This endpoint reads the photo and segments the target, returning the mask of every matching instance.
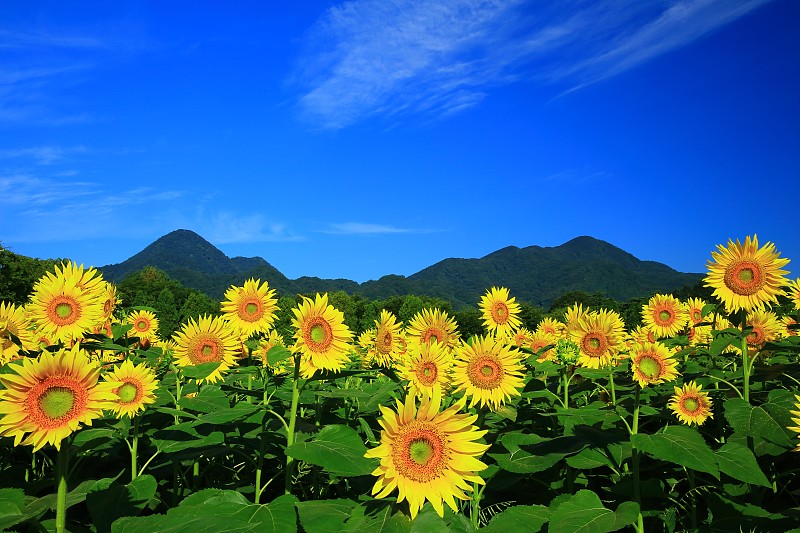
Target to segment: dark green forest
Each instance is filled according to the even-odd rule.
[[[220,313],[220,301],[210,297],[203,292],[186,286],[158,268],[146,266],[140,270],[129,274],[116,284],[118,297],[120,301],[118,313],[122,316],[134,308],[143,307],[154,309],[159,320],[159,335],[166,340],[189,318]],[[471,307],[457,306],[446,298],[416,294],[393,295],[386,298],[370,298],[357,293],[336,290],[329,293],[329,303],[344,313],[345,323],[356,335],[372,327],[383,309],[390,311],[404,323],[424,308],[437,308],[445,311],[456,320],[460,334],[464,337],[484,333],[477,300]],[[647,294],[623,302],[608,297],[602,292],[569,291],[553,299],[549,307],[518,300],[521,306],[520,318],[523,326],[531,330],[545,317],[562,318],[566,308],[578,302],[589,309],[607,308],[619,312],[630,330],[641,323],[641,309],[653,293]],[[35,283],[44,273],[65,260],[61,259],[35,259],[14,253],[0,246],[0,300],[22,305],[26,303]],[[313,292],[289,294],[277,291],[279,309],[275,326],[277,331],[287,339],[291,337],[292,310],[302,300],[302,295],[313,296]],[[694,296],[710,299],[710,290],[698,282],[671,293],[682,299]]]

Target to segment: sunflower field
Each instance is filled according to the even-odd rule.
[[[464,339],[454,319],[441,309],[424,309],[404,324],[386,309],[368,330],[354,333],[324,293],[300,297],[291,317],[291,336],[276,331],[277,298],[267,281],[251,279],[227,289],[218,314],[191,317],[168,339],[158,338],[158,314],[149,308],[121,309],[115,288],[96,270],[65,261],[37,281],[26,305],[0,304],[0,531],[146,532],[452,532],[800,531],[800,335],[800,278],[792,281],[775,246],[748,236],[712,251],[704,283],[714,291],[712,301],[656,293],[641,309],[642,326],[628,328],[615,310],[572,305],[561,318],[546,317],[531,331],[521,325],[519,305],[506,287],[489,287],[478,303],[485,331]]]

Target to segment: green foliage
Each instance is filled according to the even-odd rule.
[[[14,253],[0,245],[0,301],[10,302],[16,305],[23,305],[27,302],[35,284],[47,271],[52,271],[55,265],[67,261],[62,259],[36,259]]]

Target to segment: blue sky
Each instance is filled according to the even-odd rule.
[[[797,203],[800,163],[800,3],[792,0],[409,1],[356,0],[348,2],[78,2],[13,1],[0,3],[0,243],[14,252],[35,257],[66,257],[94,267],[121,262],[167,232],[183,228],[196,231],[229,256],[261,256],[292,279],[304,275],[365,281],[387,274],[410,275],[447,257],[477,258],[507,246],[557,246],[581,234],[603,239],[643,259],[662,262],[680,271],[702,272],[716,245],[757,233],[761,242],[773,241],[796,277],[800,269]]]

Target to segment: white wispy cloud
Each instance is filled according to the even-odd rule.
[[[298,241],[305,239],[301,236],[291,231],[287,224],[269,221],[264,215],[258,214],[244,215],[223,211],[217,213],[197,223],[198,233],[204,235],[209,241],[220,244],[281,241]]]
[[[4,149],[0,150],[0,159],[11,158],[32,158],[39,164],[48,165],[60,161],[66,156],[74,154],[84,154],[90,151],[87,147],[81,145],[65,147],[61,146],[43,145],[45,146],[34,146],[12,149]]]
[[[323,233],[342,235],[365,235],[388,234],[413,233],[423,232],[425,230],[415,230],[387,225],[370,223],[350,222],[344,223],[331,223],[327,229],[323,230]]]
[[[303,88],[298,100],[300,111],[318,127],[336,130],[373,116],[390,117],[410,112],[442,117],[477,105],[496,86],[512,83],[523,78],[549,84],[562,82],[576,88],[610,77],[683,46],[773,0],[678,0],[656,3],[627,0],[545,3],[528,0],[444,0],[433,3],[420,0],[353,0],[331,7],[309,31],[292,83]]]

